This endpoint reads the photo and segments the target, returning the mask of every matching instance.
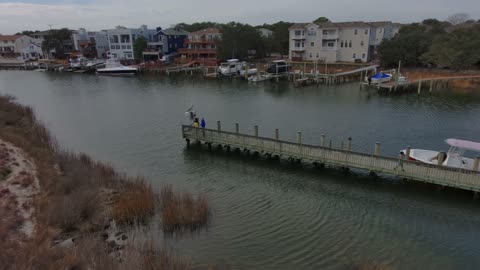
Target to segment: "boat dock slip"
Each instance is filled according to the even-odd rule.
[[[275,138],[258,137],[258,126],[255,127],[253,136],[239,133],[239,125],[236,123],[234,132],[222,131],[220,122],[217,122],[217,129],[203,129],[185,125],[182,126],[182,135],[189,145],[191,141],[205,142],[210,149],[213,144],[225,147],[227,150],[234,149],[242,149],[247,152],[260,153],[269,156],[283,157],[295,160],[311,162],[315,164],[324,164],[338,167],[365,170],[372,173],[385,174],[422,182],[426,182],[437,185],[480,192],[480,174],[478,170],[480,158],[477,157],[471,170],[455,168],[410,161],[405,157],[388,157],[380,155],[381,149],[379,142],[372,146],[372,153],[363,153],[351,151],[352,142],[351,138],[341,147],[344,149],[336,149],[326,145],[325,135],[321,135],[319,139],[321,146],[302,144],[302,132],[297,132],[297,142],[283,141],[279,139],[280,135],[278,128],[274,131]]]

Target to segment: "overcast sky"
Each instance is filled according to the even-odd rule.
[[[23,30],[47,30],[51,24],[53,28],[67,27],[73,29],[82,27],[92,30],[110,29],[117,25],[138,28],[141,24],[145,24],[152,28],[159,26],[164,28],[180,22],[211,21],[223,22],[234,21],[253,24],[271,23],[279,20],[297,22],[309,22],[321,16],[327,17],[333,21],[363,20],[367,21],[390,20],[403,23],[416,21],[420,21],[426,18],[432,18],[444,19],[453,13],[467,13],[475,19],[480,19],[480,0],[398,0],[394,1],[384,0],[333,0],[328,1],[320,0],[271,0],[267,1],[253,0],[193,0],[189,1],[179,0],[25,0],[18,1],[11,0],[0,0],[0,34],[10,34]]]

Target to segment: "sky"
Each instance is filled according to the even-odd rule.
[[[445,19],[455,13],[467,13],[474,19],[480,19],[480,0],[378,0],[276,0],[263,1],[257,0],[193,0],[187,1],[181,0],[23,0],[0,0],[0,34],[11,34],[24,30],[43,30],[66,27],[72,29],[85,28],[90,31],[114,28],[118,25],[137,28],[144,23],[151,28],[159,27],[166,28],[181,22],[211,21],[222,22],[236,21],[255,25],[279,21],[304,22],[310,22],[323,15],[333,21],[351,21],[355,20],[370,21],[390,20],[396,22],[404,23],[420,21],[427,18]]]

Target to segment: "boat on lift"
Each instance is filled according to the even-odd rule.
[[[271,74],[280,74],[289,72],[291,67],[285,60],[276,60],[269,64],[267,68],[267,72]]]
[[[273,76],[271,74],[262,72],[255,75],[251,75],[253,76],[248,77],[248,81],[251,82],[260,82],[270,80]]]
[[[394,76],[390,73],[380,72],[376,74],[375,75],[368,77],[365,77],[365,82],[372,84],[377,84],[389,82],[393,77]],[[371,82],[369,82],[369,78],[371,79]]]
[[[442,159],[443,161],[441,165],[451,167],[472,170],[474,166],[474,160],[470,158],[464,156],[466,151],[471,151],[475,152],[480,153],[480,143],[464,140],[451,138],[446,140],[446,143],[451,147],[447,153],[438,151],[419,149],[411,149],[408,158],[409,160],[414,161],[430,164],[438,165],[440,156],[443,155]],[[399,154],[407,156],[407,150],[401,150]]]

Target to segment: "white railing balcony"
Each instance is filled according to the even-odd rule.
[[[338,39],[339,35],[338,37],[338,34],[326,34],[328,35],[324,35],[323,34],[322,39],[334,40]]]
[[[338,50],[338,47],[334,46],[336,47],[328,47],[324,46],[326,47],[321,47],[321,50],[326,51],[334,51]]]
[[[293,47],[293,49],[291,50],[296,51],[304,51],[305,49],[305,47]]]
[[[304,39],[307,37],[304,35],[295,35],[294,34],[293,39]]]

